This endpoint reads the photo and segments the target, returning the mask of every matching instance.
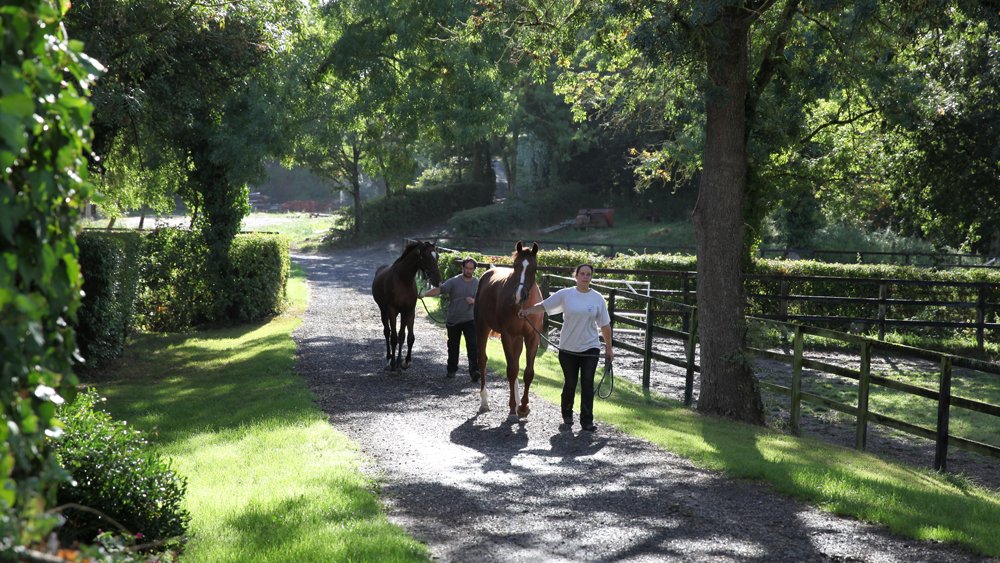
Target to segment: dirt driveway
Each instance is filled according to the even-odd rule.
[[[653,561],[982,561],[956,547],[896,538],[883,528],[836,517],[777,494],[768,485],[725,478],[597,421],[598,432],[560,431],[560,408],[533,396],[530,420],[523,424],[506,422],[506,383],[491,381],[491,411],[478,416],[478,387],[463,377],[445,379],[445,332],[423,317],[417,318],[413,366],[401,376],[388,375],[382,371],[384,343],[377,309],[368,292],[375,266],[392,261],[401,251],[397,243],[339,252],[329,256],[294,256],[308,274],[311,298],[304,322],[294,335],[299,347],[298,372],[304,377],[334,426],[357,442],[368,460],[365,469],[378,479],[390,519],[427,544],[434,559],[450,561],[569,561],[592,560]]]

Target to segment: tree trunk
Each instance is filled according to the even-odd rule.
[[[706,135],[698,200],[693,215],[697,252],[697,298],[701,355],[701,387],[698,411],[762,425],[764,420],[759,384],[743,351],[746,328],[743,276],[744,223],[743,212],[747,186],[746,119],[750,17],[734,8],[725,8],[706,43],[707,65],[710,83],[706,96]]]

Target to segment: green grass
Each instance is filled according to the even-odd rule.
[[[695,245],[693,226],[691,221],[680,221],[668,223],[653,223],[629,213],[617,212],[613,228],[595,228],[583,230],[568,228],[548,234],[535,232],[524,236],[525,240],[535,237],[541,240],[550,240],[599,244],[613,244],[617,247],[630,246],[640,249],[646,246],[662,246],[674,248],[679,252],[689,249],[686,253],[692,253]]]
[[[736,478],[762,480],[772,484],[776,490],[834,513],[886,525],[896,533],[916,539],[955,542],[987,555],[1000,556],[1000,537],[995,523],[1000,522],[1000,496],[955,477],[887,462],[872,455],[806,438],[800,438],[700,415],[675,402],[665,399],[619,379],[610,400],[595,400],[595,415],[599,423],[612,424],[624,432],[643,438],[691,460],[699,466],[719,471]],[[531,390],[546,400],[558,404],[562,378],[556,354],[546,353],[537,357],[535,381]],[[489,351],[490,358],[503,358],[502,349],[498,341],[490,340]],[[491,374],[503,369],[503,360],[491,360]]]
[[[298,324],[308,295],[301,271],[297,272],[290,285],[291,311],[267,323],[181,335],[144,335],[129,349],[127,358],[117,369],[102,374],[98,390],[109,399],[106,407],[113,415],[144,431],[157,449],[171,458],[175,469],[189,481],[185,507],[192,513],[190,541],[182,558],[193,561],[320,561],[427,560],[427,549],[387,521],[377,498],[377,485],[360,474],[357,446],[330,426],[301,379],[293,373],[295,346],[290,333]]]

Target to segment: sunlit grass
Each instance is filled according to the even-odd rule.
[[[918,539],[955,542],[991,556],[1000,555],[1000,538],[995,524],[1000,521],[1000,495],[949,476],[885,461],[870,454],[828,444],[809,438],[799,438],[751,426],[700,415],[676,403],[618,378],[610,400],[595,400],[595,414],[598,424],[611,424],[627,433],[647,440],[691,460],[699,466],[720,471],[732,477],[767,481],[782,493],[798,498],[831,512],[885,525],[897,533]],[[556,353],[544,353],[537,358],[535,380],[531,390],[546,400],[558,404],[562,381]],[[501,345],[497,340],[490,340],[491,374],[503,369]]]
[[[427,560],[426,548],[387,521],[376,496],[376,484],[360,474],[357,447],[328,424],[324,415],[316,407],[303,381],[293,373],[295,346],[290,333],[299,323],[308,293],[301,271],[297,271],[289,286],[290,311],[267,323],[181,335],[144,335],[129,349],[127,361],[115,371],[102,374],[99,392],[110,398],[106,406],[114,415],[143,430],[161,452],[170,457],[176,470],[189,481],[184,505],[192,514],[190,541],[183,557],[191,561],[324,561]]]

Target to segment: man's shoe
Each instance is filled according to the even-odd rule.
[[[584,431],[592,432],[596,431],[597,427],[592,423],[588,424],[586,424],[581,427]]]
[[[573,422],[573,418],[570,414],[569,416],[563,416],[563,421],[564,425],[572,426]]]
[[[456,373],[455,371],[448,371],[446,375],[447,378],[454,378]]]

